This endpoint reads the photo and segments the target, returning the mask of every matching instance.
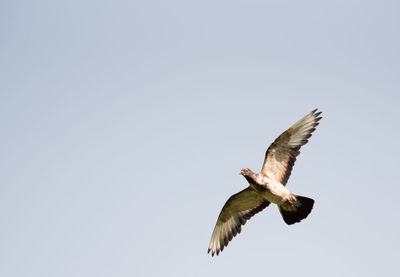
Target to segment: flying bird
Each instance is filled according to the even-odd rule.
[[[260,173],[255,173],[251,170],[247,168],[243,168],[240,173],[247,180],[250,185],[245,189],[231,196],[225,204],[220,213],[215,226],[208,249],[208,253],[214,254],[218,255],[241,230],[241,225],[245,224],[247,220],[268,206],[272,203],[276,204],[285,222],[289,225],[299,222],[307,217],[314,205],[314,200],[310,198],[298,195],[289,191],[285,186],[290,176],[292,169],[297,157],[300,153],[300,147],[307,143],[319,122],[321,113],[315,109],[294,124],[277,138],[269,147],[266,152],[264,162]]]

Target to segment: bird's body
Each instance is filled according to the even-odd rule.
[[[289,200],[291,194],[285,186],[278,182],[270,178],[259,173],[257,174],[253,172],[249,169],[245,169],[247,170],[241,174],[247,177],[246,178],[249,182],[251,188],[256,191],[261,195],[262,195],[264,199],[271,203],[278,204],[276,205],[281,205]]]
[[[219,216],[215,227],[212,236],[208,250],[212,255],[219,254],[234,236],[241,231],[241,225],[244,225],[248,219],[268,206],[272,203],[277,205],[280,212],[285,222],[290,225],[299,222],[308,216],[312,209],[314,204],[314,200],[309,198],[292,193],[286,188],[286,184],[290,176],[292,168],[300,151],[300,147],[306,143],[317,125],[321,117],[317,117],[322,113],[314,110],[294,124],[287,130],[283,133],[271,144],[266,153],[262,169],[260,173],[255,173],[247,168],[242,169],[240,174],[243,175],[250,185],[249,187],[236,194],[232,195],[225,204]]]

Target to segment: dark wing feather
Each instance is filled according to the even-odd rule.
[[[276,139],[270,146],[267,151],[261,173],[262,174],[284,185],[286,185],[297,157],[300,153],[300,147],[307,143],[313,132],[315,131],[315,127],[319,124],[318,121],[323,117],[318,117],[321,113],[316,109],[298,121]]]
[[[247,220],[257,213],[261,211],[271,203],[266,201],[258,192],[249,187],[240,192],[231,196],[225,204],[221,211],[212,235],[208,249],[208,254],[211,250],[212,257],[216,252],[217,256],[231,240],[235,236],[241,231],[241,225],[245,224]]]

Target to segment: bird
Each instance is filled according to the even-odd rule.
[[[245,224],[249,219],[267,207],[272,203],[277,205],[280,213],[285,223],[291,225],[299,222],[307,217],[313,208],[314,204],[313,199],[290,192],[286,187],[289,178],[297,157],[300,153],[300,147],[307,143],[312,134],[315,130],[321,119],[321,112],[315,109],[300,119],[279,136],[275,140],[269,147],[266,152],[262,168],[260,173],[255,173],[251,170],[247,168],[243,168],[239,173],[245,178],[249,184],[247,188],[233,195],[227,200],[220,213],[216,222],[208,248],[208,253],[214,254],[218,255],[241,230],[241,226]]]

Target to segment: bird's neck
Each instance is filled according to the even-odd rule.
[[[244,176],[249,183],[252,184],[256,183],[256,174],[253,172],[249,172],[251,173],[247,174]]]

